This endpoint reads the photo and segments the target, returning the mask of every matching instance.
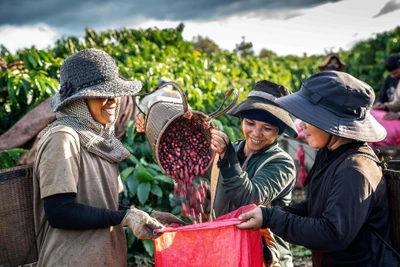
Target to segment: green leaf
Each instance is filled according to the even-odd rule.
[[[4,152],[0,153],[0,159],[5,163],[1,164],[3,165],[2,168],[10,168],[15,166],[15,164],[12,159],[7,152]]]
[[[182,206],[180,205],[175,206],[172,210],[171,213],[177,215],[181,214],[182,210]]]
[[[174,184],[173,180],[167,176],[162,174],[158,175],[157,175],[152,178],[155,180],[156,180],[164,182],[170,184]]]
[[[139,164],[139,160],[133,155],[131,154],[130,158],[129,156],[129,161],[130,161],[136,165]]]
[[[156,197],[160,197],[161,198],[163,194],[162,190],[161,189],[158,185],[154,184],[152,184],[151,191],[152,194],[158,196]]]
[[[225,130],[224,129],[224,127],[220,121],[216,119],[214,119],[213,122],[215,126],[216,127],[221,131]]]
[[[120,173],[120,175],[122,180],[125,181],[128,176],[134,171],[134,167],[129,167],[125,169]]]
[[[234,132],[232,128],[227,126],[225,127],[224,128],[224,132],[227,134],[229,138],[232,142],[236,140],[236,137]]]
[[[131,229],[129,227],[125,227],[126,236],[127,240],[127,247],[130,248],[133,246],[134,242],[136,239],[136,238],[133,234]]]
[[[33,68],[34,69],[36,69],[38,64],[37,60],[35,58],[32,54],[28,52],[27,57],[27,58],[29,62]]]
[[[148,199],[151,188],[151,184],[148,182],[142,182],[144,183],[140,183],[137,189],[137,195],[139,200],[141,204],[144,204],[147,200]]]
[[[126,183],[128,188],[130,197],[134,197],[137,192],[138,186],[140,182],[136,179],[135,175],[131,174],[133,175],[128,176]]]
[[[140,182],[149,182],[154,180],[153,178],[142,164],[139,164],[139,167],[136,169],[135,174],[137,178]]]
[[[154,242],[151,240],[142,240],[143,245],[147,253],[152,257],[153,257],[154,253]]]
[[[158,164],[153,163],[149,163],[151,164],[148,164],[148,168],[149,167],[160,172],[161,172],[161,169]]]

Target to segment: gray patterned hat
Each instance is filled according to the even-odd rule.
[[[91,98],[108,98],[133,95],[140,91],[142,87],[141,81],[131,81],[125,80],[119,76],[118,68],[113,58],[108,54],[100,49],[89,48],[80,51],[68,57],[63,63],[60,70],[60,90],[50,99],[50,106],[54,113],[62,107],[71,102],[78,99]]]

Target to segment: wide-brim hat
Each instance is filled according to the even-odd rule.
[[[109,98],[134,95],[141,90],[142,86],[141,81],[130,81],[125,79],[119,75],[118,68],[113,58],[108,54],[100,49],[89,48],[80,51],[68,57],[63,63],[60,70],[60,90],[50,99],[50,107],[55,112],[67,104],[77,99],[96,98]]]
[[[295,93],[276,100],[277,103],[296,117],[316,127],[333,135],[366,142],[377,142],[383,140],[386,136],[386,129],[370,114],[370,110],[375,98],[374,90],[367,84],[344,72],[332,71],[324,71],[313,75],[303,83],[300,90]]]
[[[260,110],[268,112],[286,125],[285,133],[293,137],[297,137],[298,133],[295,125],[292,119],[287,111],[280,107],[275,103],[275,100],[284,95],[290,94],[290,90],[284,86],[265,80],[257,82],[253,89],[250,92],[247,98],[238,104],[233,107],[227,114],[238,117],[240,117],[241,112],[245,111],[256,110]]]
[[[322,63],[318,66],[319,70],[324,71],[327,66],[329,62],[332,58],[336,58],[338,60],[339,64],[340,65],[338,70],[341,71],[345,71],[347,69],[347,65],[342,61],[341,60],[339,55],[335,53],[331,53],[327,55]]]

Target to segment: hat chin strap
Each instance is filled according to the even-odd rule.
[[[332,140],[333,136],[332,134],[329,134],[329,137],[327,142],[325,146],[323,147],[329,149],[328,146]]]

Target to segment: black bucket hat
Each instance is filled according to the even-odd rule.
[[[281,85],[266,80],[258,81],[250,92],[247,98],[232,108],[227,114],[238,117],[240,117],[240,113],[244,111],[255,110],[260,110],[268,112],[279,120],[286,125],[285,133],[293,137],[297,137],[298,134],[294,123],[288,112],[280,107],[274,101],[280,97],[288,95],[291,93],[289,89]]]
[[[109,98],[133,95],[141,90],[142,86],[141,81],[129,81],[119,76],[118,68],[113,58],[104,51],[92,48],[88,48],[80,51],[68,57],[63,63],[60,70],[60,83],[61,87],[58,93],[53,96],[50,101],[50,106],[54,113],[63,106],[77,99],[90,98]]]
[[[299,91],[291,95],[278,99],[276,102],[296,117],[335,136],[343,137],[359,141],[372,142],[377,142],[383,140],[386,136],[386,129],[369,113],[375,98],[374,90],[367,84],[344,72],[330,71],[324,71],[313,75],[305,81]]]

